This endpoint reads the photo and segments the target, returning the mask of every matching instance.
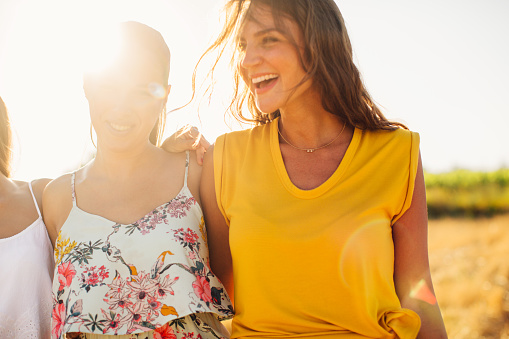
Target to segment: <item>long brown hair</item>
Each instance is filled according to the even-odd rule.
[[[10,177],[11,171],[10,165],[11,161],[12,151],[12,137],[9,118],[8,114],[7,109],[1,97],[0,98],[0,172],[7,177]]]
[[[329,112],[336,115],[352,126],[362,129],[375,130],[379,129],[392,130],[398,127],[406,128],[403,124],[387,120],[371,98],[361,79],[360,73],[353,61],[352,49],[343,18],[334,0],[228,0],[225,9],[225,21],[221,33],[212,45],[207,49],[198,63],[197,67],[206,55],[215,51],[217,52],[217,58],[207,76],[214,82],[214,70],[227,47],[235,44],[237,36],[245,21],[254,19],[253,10],[261,6],[271,9],[275,24],[285,32],[282,18],[288,18],[297,24],[303,34],[304,50],[300,57],[307,75],[301,82],[311,79],[321,95],[323,107]],[[254,95],[245,84],[242,78],[238,53],[233,53],[230,61],[234,72],[234,91],[232,100],[227,111],[240,121],[253,122],[258,125],[268,123],[280,115],[279,110],[271,113],[263,113],[256,107]],[[246,105],[251,114],[248,118],[243,114],[243,109]],[[193,90],[197,71],[193,75]],[[289,36],[290,41],[295,42],[294,37]]]

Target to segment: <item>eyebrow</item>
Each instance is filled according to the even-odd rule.
[[[255,36],[258,36],[273,32],[281,33],[281,31],[274,27],[275,28],[269,28],[259,31],[255,33]]]
[[[261,36],[268,33],[275,32],[282,34],[284,33],[280,30],[274,27],[270,28],[264,29],[255,33],[254,36],[257,37]],[[241,40],[244,38],[241,36],[239,36],[237,40]]]

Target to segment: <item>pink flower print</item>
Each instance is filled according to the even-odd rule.
[[[197,234],[193,230],[189,228],[188,228],[185,232],[183,228],[179,228],[181,229],[174,230],[174,236],[176,240],[181,242],[181,244],[185,247],[189,247],[192,251],[195,246],[196,245],[198,249],[199,247],[199,242],[196,242],[199,238]]]
[[[149,311],[150,311],[147,304],[143,303],[138,303],[136,304],[135,304],[131,311],[132,312],[132,316],[131,323],[137,323],[148,320],[149,316]]]
[[[184,234],[184,241],[190,244],[195,244],[199,237],[198,236],[194,231],[189,228],[188,228],[186,232]]]
[[[143,225],[139,227],[139,229],[142,235],[146,235],[146,234],[150,233],[150,230],[145,227],[145,225]]]
[[[131,318],[130,312],[122,317],[121,314],[115,313],[111,311],[108,312],[104,310],[101,310],[104,316],[105,323],[105,327],[103,330],[103,334],[111,330],[113,330],[116,336],[119,330],[119,329],[127,323],[128,323]]]
[[[186,212],[190,210],[192,205],[196,204],[196,200],[192,197],[188,198],[182,195],[179,195],[173,199],[168,205],[169,213],[170,216],[176,218],[181,218],[186,216],[187,214]]]
[[[161,211],[155,210],[157,211],[154,211],[149,220],[149,225],[148,227],[152,229],[155,229],[157,225],[163,223],[167,223],[167,222],[162,216]]]
[[[155,229],[159,225],[164,223],[167,224],[166,215],[165,205],[159,207],[151,212],[143,219],[133,224],[141,233],[143,235],[150,233],[150,231]]]
[[[122,291],[122,293],[115,293],[107,299],[104,299],[105,302],[108,303],[109,307],[110,310],[123,309],[130,307],[133,304],[130,300],[130,296],[129,291]],[[107,292],[106,297],[108,297],[108,293]]]
[[[162,307],[162,303],[158,301],[156,297],[148,297],[148,305],[150,309],[150,310],[153,314],[157,314],[157,313],[160,309]]]
[[[162,282],[157,283],[157,295],[164,298],[167,294],[174,295],[174,291],[171,286],[176,283],[179,279],[179,277],[175,277],[171,280],[169,275],[166,275]]]
[[[149,295],[151,295],[157,288],[158,282],[154,279],[150,279],[149,275],[148,273],[144,275],[141,273],[137,276],[133,276],[134,281],[128,283],[133,291],[133,296],[136,300],[136,302],[146,301]]]
[[[195,282],[193,282],[193,288],[196,295],[202,300],[207,303],[211,302],[212,301],[211,292],[211,288],[209,282],[206,277],[201,276],[197,276],[197,278]]]
[[[126,281],[122,279],[120,275],[119,276],[117,271],[117,276],[116,276],[111,284],[107,284],[110,289],[111,290],[107,292],[106,297],[115,298],[120,298],[125,292],[126,294],[125,289]]]
[[[89,267],[85,267],[80,279],[81,288],[84,288],[88,292],[92,287],[104,285],[104,280],[109,277],[109,273],[105,267],[106,266],[101,266],[98,270],[96,266]]]
[[[53,309],[52,314],[52,337],[54,338],[58,338],[62,335],[63,327],[65,323],[66,312],[65,311],[65,306],[63,302],[57,302]]]
[[[60,284],[59,289],[60,292],[64,287],[68,287],[71,285],[73,277],[75,276],[76,272],[76,271],[73,265],[69,262],[65,262],[58,266],[58,280]]]
[[[176,335],[174,333],[173,329],[166,323],[165,325],[154,330],[153,334],[153,338],[156,339],[177,339]]]
[[[201,333],[200,335],[199,333],[195,338],[195,336],[194,332],[189,332],[187,333],[183,333],[184,338],[187,339],[202,339]]]
[[[103,264],[99,269],[99,272],[98,272],[101,279],[102,280],[103,280],[109,277],[109,273]]]

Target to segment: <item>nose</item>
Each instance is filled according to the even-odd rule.
[[[262,56],[257,48],[253,47],[252,47],[248,46],[246,46],[244,51],[244,55],[242,56],[241,63],[242,68],[247,69],[257,65],[261,64],[262,60]]]
[[[120,114],[128,112],[132,107],[133,103],[133,101],[129,92],[120,90],[114,95],[113,100],[113,105],[112,110],[117,113],[121,113]]]

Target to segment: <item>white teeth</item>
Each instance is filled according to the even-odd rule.
[[[131,126],[122,125],[118,125],[110,122],[110,126],[114,129],[118,131],[124,131],[129,129],[130,127]]]
[[[260,83],[260,82],[276,78],[279,76],[275,74],[268,74],[266,75],[260,76],[252,79],[252,82],[255,84]]]

